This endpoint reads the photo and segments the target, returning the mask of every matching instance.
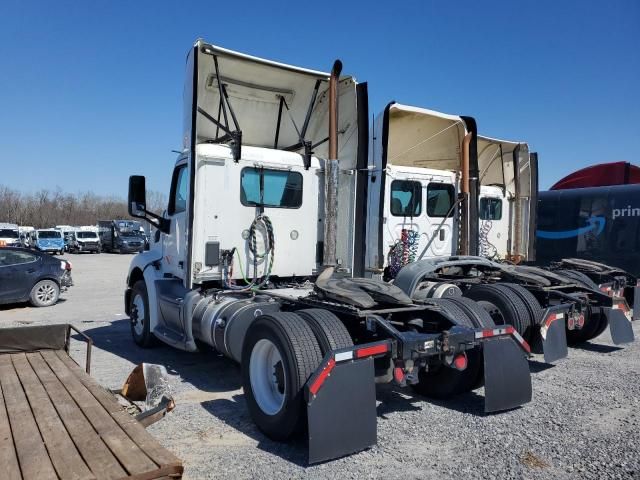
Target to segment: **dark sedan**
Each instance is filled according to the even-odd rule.
[[[36,307],[50,306],[56,303],[61,293],[67,290],[73,283],[71,276],[71,264],[42,252],[16,247],[0,247],[0,304],[7,303],[29,302]]]

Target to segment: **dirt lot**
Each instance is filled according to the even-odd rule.
[[[0,326],[70,322],[86,332],[96,341],[91,374],[105,387],[118,389],[135,364],[144,361],[165,365],[171,374],[171,382],[177,403],[175,411],[149,430],[185,461],[185,478],[438,478],[640,478],[640,342],[621,349],[612,345],[608,332],[581,349],[571,349],[569,358],[554,366],[545,365],[539,357],[531,362],[534,397],[532,404],[505,413],[490,415],[483,414],[482,390],[462,396],[450,402],[432,402],[414,395],[410,391],[384,387],[378,389],[378,446],[356,455],[317,466],[306,467],[304,443],[278,444],[266,439],[253,425],[245,407],[237,366],[212,352],[190,354],[162,346],[147,351],[136,347],[130,337],[128,320],[123,310],[123,290],[130,255],[65,255],[72,262],[75,285],[55,307],[35,309],[25,305],[0,306]],[[74,341],[73,355],[82,361],[83,347]],[[640,338],[640,325],[635,325],[636,336]]]

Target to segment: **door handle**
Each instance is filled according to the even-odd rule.
[[[28,268],[27,273],[34,273],[36,270],[32,268],[30,269],[29,270]]]
[[[439,237],[440,241],[444,241],[445,237],[445,233],[443,229],[439,229]]]

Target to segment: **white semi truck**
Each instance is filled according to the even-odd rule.
[[[544,352],[546,361],[555,361],[567,355],[567,342],[576,343],[594,338],[609,326],[615,343],[626,343],[633,340],[629,303],[633,305],[633,295],[612,297],[603,293],[598,287],[576,280],[582,273],[566,266],[555,271],[516,264],[535,259],[535,244],[537,187],[537,154],[530,152],[526,142],[513,142],[478,136],[475,120],[471,117],[452,115],[392,102],[376,120],[367,191],[366,250],[364,271],[391,281],[413,299],[463,295],[479,302],[497,324],[512,324],[535,348]],[[631,291],[637,289],[633,280]]]
[[[240,363],[247,406],[257,426],[272,439],[285,440],[303,428],[309,433],[309,462],[323,461],[360,450],[376,442],[375,382],[394,382],[400,386],[411,385],[423,394],[442,397],[470,390],[484,381],[486,411],[497,411],[521,405],[531,400],[531,381],[526,357],[528,345],[511,325],[497,326],[479,305],[468,299],[411,299],[399,289],[380,280],[364,278],[364,228],[367,207],[368,143],[367,88],[350,76],[340,76],[341,66],[337,61],[330,74],[243,55],[198,40],[187,56],[184,101],[183,150],[176,162],[171,181],[168,209],[163,216],[146,210],[145,177],[132,175],[129,184],[129,214],[149,221],[158,231],[148,250],[135,255],[128,272],[124,306],[131,319],[132,336],[138,345],[149,348],[157,339],[187,352],[209,346]]]

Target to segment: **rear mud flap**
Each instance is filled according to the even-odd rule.
[[[483,342],[484,362],[485,397],[485,412],[490,413],[515,408],[531,401],[532,395],[531,377],[528,362],[521,348],[510,338],[495,338]]]
[[[308,459],[310,464],[330,460],[363,450],[377,444],[377,419],[374,362],[371,357],[357,360],[335,363],[330,366],[330,373],[325,376],[322,387],[313,395],[312,385],[319,375],[314,375],[307,384],[307,413],[309,442]]]
[[[633,321],[636,321],[640,319],[640,286],[635,286],[634,289],[633,313],[633,318],[632,316]]]
[[[610,333],[614,344],[618,345],[621,344],[630,343],[634,341],[634,335],[632,323],[623,310],[614,308],[607,308],[602,310],[605,311],[609,322]]]
[[[546,317],[546,319],[540,329],[544,359],[546,363],[552,363],[568,356],[568,349],[566,335],[565,318],[564,313],[552,313]],[[552,318],[557,315],[557,318]]]

